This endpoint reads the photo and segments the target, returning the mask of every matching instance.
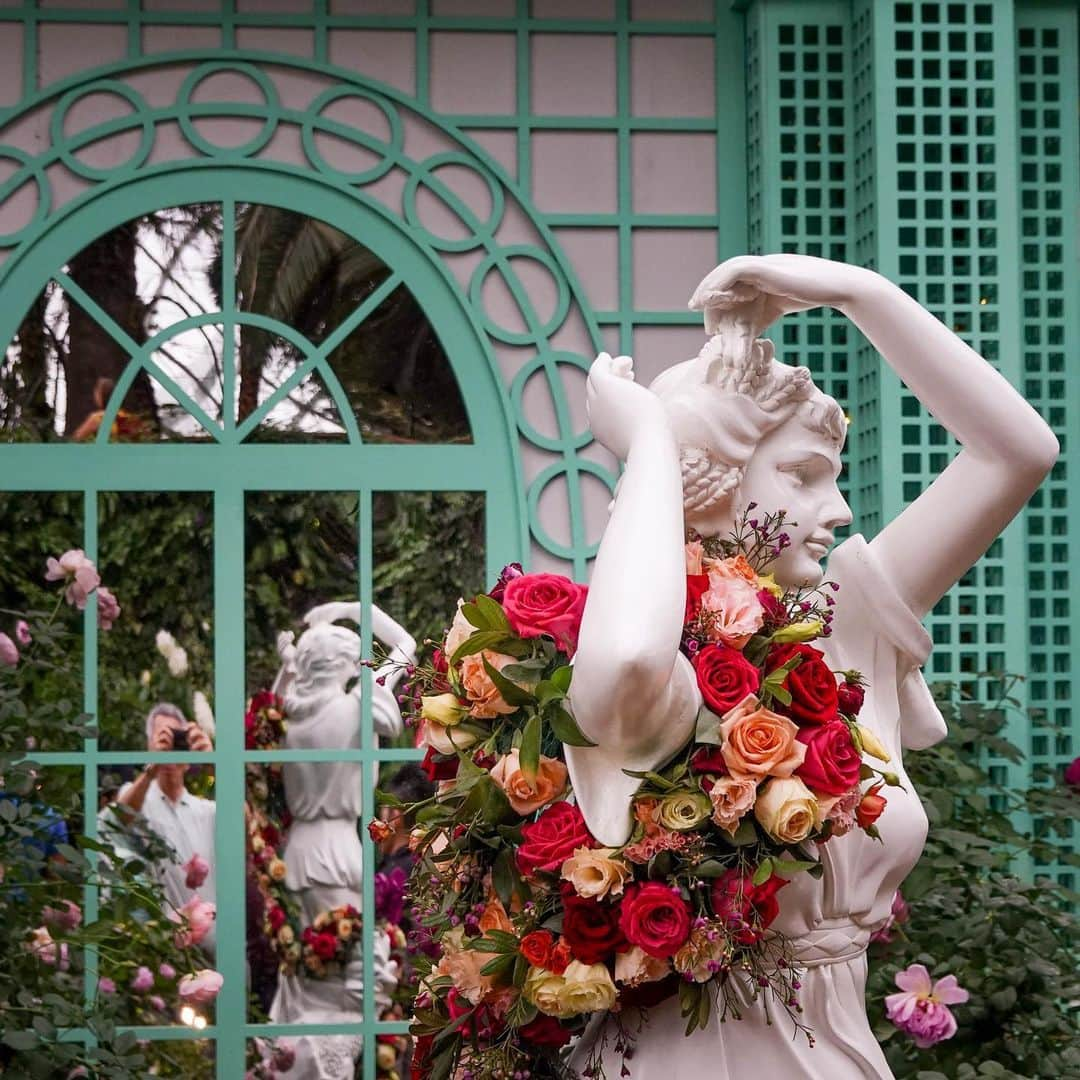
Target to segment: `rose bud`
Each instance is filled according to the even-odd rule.
[[[368,825],[368,833],[373,843],[381,843],[386,840],[394,834],[394,828],[390,824],[374,818]]]
[[[886,798],[878,793],[882,785],[878,784],[865,793],[856,810],[855,814],[858,825],[865,830],[873,826],[884,810],[887,804]]]
[[[795,623],[793,623],[776,631],[772,636],[772,644],[777,645],[785,643],[799,643],[811,641],[822,635],[823,626],[822,620],[813,619]]]
[[[862,684],[849,678],[838,686],[838,702],[840,712],[853,717],[857,716],[863,706],[865,695],[865,689]]]
[[[856,725],[859,738],[863,752],[883,762],[891,761],[891,755],[877,735],[873,731],[862,725]]]

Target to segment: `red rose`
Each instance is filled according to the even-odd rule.
[[[421,763],[421,767],[431,782],[454,779],[458,771],[459,761],[457,755],[443,755],[436,752],[433,747],[428,747],[426,754]]]
[[[690,772],[700,774],[711,774],[715,776],[727,776],[728,770],[719,746],[707,746],[700,747],[692,756],[689,764]]]
[[[646,1009],[653,1008],[677,993],[682,980],[677,974],[673,973],[665,978],[641,983],[636,986],[619,986],[619,1001],[622,1006]]]
[[[516,577],[507,582],[501,602],[511,626],[518,635],[526,639],[549,634],[560,649],[570,655],[575,651],[588,588],[560,575],[541,573]]]
[[[427,1080],[431,1072],[431,1053],[433,1048],[434,1034],[425,1034],[414,1038],[411,1066],[411,1073],[413,1080]]]
[[[737,705],[749,694],[759,691],[761,681],[758,669],[737,650],[725,645],[711,644],[699,650],[693,660],[697,681],[706,705],[718,716],[722,716]]]
[[[799,729],[797,739],[806,745],[806,755],[803,763],[795,773],[816,793],[824,795],[840,796],[851,790],[860,780],[861,755],[854,745],[847,725],[839,719],[828,723]]]
[[[855,815],[857,823],[862,829],[869,829],[881,815],[887,804],[886,798],[879,794],[882,785],[878,784],[864,794],[856,810]]]
[[[783,602],[767,590],[758,590],[757,597],[763,609],[766,624],[781,625],[787,621],[788,614]]]
[[[563,936],[575,959],[588,965],[604,962],[615,952],[625,946],[625,940],[619,924],[619,909],[592,899],[578,896],[571,885],[565,884],[562,889],[564,911],[563,924]]]
[[[540,1014],[533,1020],[519,1029],[519,1033],[524,1040],[537,1046],[557,1048],[566,1045],[572,1037],[572,1032],[561,1024],[555,1017]]]
[[[534,877],[538,872],[557,873],[566,859],[573,855],[575,849],[583,846],[592,847],[597,845],[589,831],[580,810],[568,802],[558,802],[546,808],[537,820],[522,827],[523,841],[517,852],[516,859],[519,870],[525,877]]]
[[[434,648],[432,658],[432,665],[436,672],[445,675],[448,671],[448,665],[446,657],[442,649]]]
[[[451,1020],[459,1020],[463,1017],[470,1017],[459,1026],[463,1036],[470,1039],[477,1038],[487,1041],[493,1039],[505,1026],[504,1021],[499,1017],[485,1004],[474,1006],[454,987],[449,992],[447,999],[448,1012]]]
[[[785,678],[783,685],[791,695],[792,699],[790,706],[774,706],[780,711],[786,711],[798,722],[808,724],[823,724],[836,719],[838,711],[838,698],[836,678],[825,662],[823,655],[820,651],[806,644],[788,644],[770,650],[766,665],[766,673],[771,672],[797,655],[803,659]]]
[[[322,932],[314,935],[312,942],[312,947],[317,956],[324,960],[328,961],[333,959],[337,950],[337,938],[334,934],[326,932]]]
[[[514,579],[523,576],[524,572],[520,563],[511,563],[504,567],[495,586],[488,595],[493,599],[501,603],[507,584]]]
[[[554,938],[550,931],[543,930],[536,930],[528,934],[520,941],[520,952],[531,965],[542,968],[546,968],[554,945]]]
[[[634,884],[627,888],[621,904],[620,927],[627,941],[638,946],[649,955],[661,959],[670,959],[687,940],[691,926],[690,908],[676,890],[659,882],[649,882],[641,885]]]
[[[780,908],[775,893],[788,884],[788,880],[775,874],[758,886],[752,885],[752,874],[745,874],[736,869],[730,869],[713,882],[711,897],[713,912],[733,929],[735,940],[744,945],[752,945],[760,939],[762,933],[778,916]]]
[[[563,975],[573,957],[569,947],[565,940],[560,938],[552,950],[545,968],[555,975]]]
[[[696,619],[700,611],[700,600],[709,587],[709,579],[707,574],[687,574],[686,579],[686,601],[684,617],[684,625]]]
[[[865,688],[859,683],[845,681],[838,686],[838,704],[840,712],[856,718],[863,705],[865,694]]]
[[[267,915],[268,921],[274,934],[285,924],[287,917],[283,909],[279,905],[275,905],[269,908]]]

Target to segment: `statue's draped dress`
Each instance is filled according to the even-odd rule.
[[[720,1080],[890,1078],[892,1074],[867,1021],[864,998],[867,972],[866,950],[870,934],[887,920],[896,889],[919,858],[927,833],[927,819],[901,761],[901,748],[922,749],[945,736],[945,726],[919,669],[931,650],[928,634],[882,573],[867,542],[857,534],[837,547],[829,560],[827,578],[839,584],[832,637],[818,641],[832,670],[858,669],[869,684],[859,722],[876,733],[893,756],[888,768],[898,773],[904,788],[883,788],[889,802],[878,823],[881,843],[857,829],[816,848],[825,868],[820,880],[800,873],[779,893],[780,914],[773,927],[792,941],[801,974],[801,1020],[814,1034],[814,1047],[796,1031],[780,1003],[770,1003],[771,1027],[760,1001],[743,1009],[744,1019],[720,1022],[714,1011],[707,1027],[687,1037],[676,997],[650,1010],[629,1064],[631,1080],[671,1080],[672,1076]],[[621,1058],[609,1037],[604,1063],[607,1076],[618,1076]],[[574,1055],[579,1070],[597,1032]]]

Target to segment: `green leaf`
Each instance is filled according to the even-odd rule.
[[[470,624],[480,631],[488,631],[498,629],[497,624],[492,624],[477,603],[464,603],[461,607],[462,614]]]
[[[554,683],[565,695],[569,690],[571,684],[573,672],[573,667],[568,664],[555,669],[549,680]]]
[[[822,864],[815,860],[802,860],[777,858],[773,864],[773,871],[780,876],[790,879],[795,874],[801,872],[811,872]]]
[[[534,704],[536,699],[533,694],[509,680],[484,657],[483,664],[486,672],[507,704],[519,707]]]
[[[484,976],[500,976],[504,974],[508,974],[513,968],[516,962],[517,956],[510,954],[502,954],[496,956],[485,964],[480,970],[480,974]]]
[[[14,1031],[6,1031],[3,1036],[3,1043],[16,1050],[28,1050],[36,1047],[39,1043],[39,1038],[34,1032],[30,1031],[12,1030]]]
[[[765,858],[756,869],[752,877],[752,885],[757,886],[762,885],[772,876],[773,870],[773,860],[770,858]]]
[[[535,779],[539,765],[542,724],[539,714],[533,713],[525,725],[520,750],[520,764],[523,774],[530,783]]]
[[[485,594],[480,594],[475,599],[475,605],[486,619],[491,629],[501,629],[508,633],[512,632],[508,619],[502,606],[493,599]]]
[[[576,720],[569,711],[560,705],[556,705],[548,710],[548,717],[552,732],[561,742],[567,745],[579,747],[590,747],[598,745],[586,737],[580,729]]]
[[[512,899],[517,878],[517,874],[514,865],[514,854],[512,848],[504,847],[499,851],[492,868],[492,885],[499,899],[508,908]]]
[[[726,864],[715,859],[705,859],[694,867],[694,875],[700,878],[717,878],[723,875],[730,867]]]
[[[731,843],[735,846],[739,847],[754,843],[758,841],[758,835],[753,822],[746,818],[743,818],[731,839]]]
[[[718,746],[722,744],[722,737],[720,732],[721,718],[711,711],[707,706],[703,705],[697,715],[694,742]]]
[[[450,659],[451,665],[455,664],[467,656],[485,650],[498,650],[506,645],[508,641],[506,634],[501,631],[491,630],[480,631],[478,630],[465,640],[454,653]]]

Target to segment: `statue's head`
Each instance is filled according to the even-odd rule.
[[[343,688],[347,682],[358,674],[361,651],[360,638],[353,630],[330,623],[317,623],[302,634],[297,642],[295,662],[299,685],[306,686],[336,684]]]
[[[660,397],[679,441],[686,525],[704,536],[727,533],[752,500],[760,512],[786,511],[790,544],[771,566],[779,583],[787,587],[818,584],[823,577],[820,564],[832,543],[834,529],[851,522],[851,511],[836,485],[847,424],[838,403],[815,386],[807,369],[776,362],[771,341],[753,338],[735,319],[715,321],[712,335],[696,358],[671,367],[655,379],[650,388]]]

